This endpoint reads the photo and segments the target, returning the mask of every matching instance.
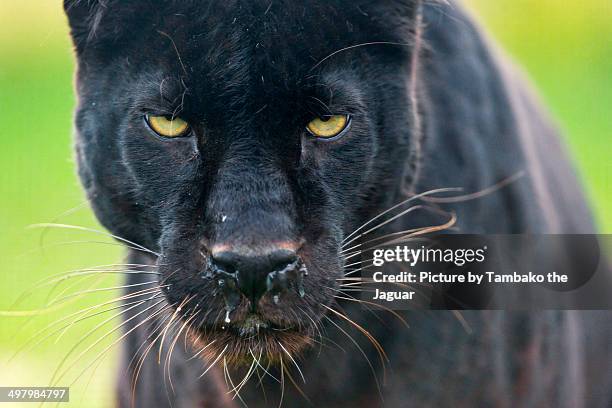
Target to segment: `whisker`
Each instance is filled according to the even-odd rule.
[[[345,273],[344,276],[347,277],[363,270],[372,266],[373,266],[373,263],[368,264],[360,268],[354,269],[350,271]]]
[[[234,389],[236,388],[233,382],[231,375],[230,375],[227,363],[225,356],[223,359],[223,363],[224,373],[229,383]],[[237,394],[236,392],[235,397],[237,396],[239,400],[243,403],[243,405],[247,406],[247,405],[242,398],[238,393]],[[228,393],[230,392],[232,391],[228,391]]]
[[[377,307],[385,311],[390,313],[398,319],[405,327],[409,329],[410,327],[406,320],[394,310],[379,304],[372,302],[366,301],[361,299],[357,299],[351,296],[347,297],[336,296],[337,298],[349,301],[365,304],[375,307]]]
[[[356,250],[359,248],[368,244],[387,239],[393,237],[399,236],[404,237],[410,237],[412,233],[418,232],[429,227],[418,227],[420,228],[415,228],[397,232],[387,234],[383,236],[367,240],[358,244],[357,244],[350,248],[341,251],[340,253],[345,253]],[[357,252],[362,253],[368,250],[360,250]],[[379,246],[384,246],[384,244],[379,244]]]
[[[264,372],[265,373],[273,379],[280,384],[280,380],[278,379],[273,375],[265,368],[260,364],[261,354],[262,353],[260,350],[260,355],[258,359],[256,359],[254,354],[250,348],[249,347],[249,351],[250,353],[253,357],[256,362],[257,366],[261,368]]]
[[[358,235],[354,237],[350,240],[344,243],[343,246],[348,245],[360,238],[369,234],[394,221],[411,213],[415,211],[423,209],[427,209],[427,207],[420,205],[415,205],[386,220]]]
[[[255,359],[253,359],[253,360],[247,371],[247,372],[241,381],[237,386],[227,392],[230,393],[234,393],[234,396],[231,398],[234,399],[238,396],[240,391],[243,387],[248,381],[251,377],[254,372],[254,367],[256,367]]]
[[[113,234],[91,228],[67,224],[45,223],[40,224],[34,224],[29,226],[29,228],[54,228],[74,230],[89,232],[102,235],[113,238],[117,240],[127,244],[133,246],[138,250],[149,253],[158,257],[162,256],[160,254],[149,249],[141,245],[126,239]]]
[[[162,303],[163,299],[153,305],[147,307],[133,316],[125,320],[120,324],[115,327],[84,350],[76,357],[74,362],[68,367],[64,371],[60,376],[59,373],[64,364],[69,357],[77,348],[82,343],[98,329],[113,319],[124,313],[124,312],[119,313],[99,324],[91,330],[73,346],[60,363],[56,371],[51,380],[52,384],[55,381],[59,381],[86,353],[110,335],[137,317]],[[133,309],[147,302],[147,300],[145,300],[140,303],[129,308],[127,310]]]
[[[472,193],[459,196],[449,197],[429,197],[422,199],[425,201],[438,204],[444,204],[464,202],[481,198],[491,194],[515,182],[524,177],[528,173],[524,170],[522,170],[508,177],[493,185],[479,191]]]
[[[267,396],[263,382],[264,377],[260,374],[258,366],[259,367],[261,367],[261,364],[260,364],[258,359],[256,359],[253,353],[251,348],[249,346],[249,352],[253,357],[253,358],[256,363],[256,371],[255,371],[258,378],[258,387],[261,388],[264,399],[264,404],[268,406],[268,401]],[[260,359],[262,355],[262,351],[260,349],[260,358],[259,356]],[[266,371],[264,368],[264,372]]]
[[[72,298],[76,296],[80,296],[92,293],[104,292],[124,289],[155,284],[157,284],[157,281],[147,281],[149,282],[137,283],[133,284],[102,288],[91,289],[85,290],[68,295],[58,299],[54,299],[54,300],[49,306],[56,304],[65,302],[67,300]],[[164,285],[163,287],[168,287],[168,285]]]
[[[446,230],[454,226],[457,220],[456,214],[452,213],[450,217],[449,221],[443,224],[424,228],[423,230],[417,232],[412,234],[411,237],[414,237],[418,235],[423,235],[428,234],[434,232]],[[395,245],[404,242],[405,238],[403,237],[387,242],[383,245],[387,246],[390,245]],[[380,247],[380,245],[375,247],[369,248],[371,249],[375,248]]]
[[[451,313],[455,316],[462,326],[466,332],[466,333],[470,334],[474,333],[471,327],[460,311],[456,310],[452,310]]]
[[[173,323],[174,319],[177,317],[181,310],[184,305],[195,296],[196,295],[192,295],[189,299],[185,298],[179,305],[175,310],[172,316],[163,333],[160,343],[160,345],[158,353],[158,364],[161,364],[161,356],[164,342],[169,329]]]
[[[329,59],[340,53],[350,50],[362,47],[376,45],[382,45],[403,46],[408,47],[412,45],[405,43],[385,41],[376,41],[372,42],[366,42],[353,45],[345,47],[341,49],[335,51],[325,57],[318,62],[312,67],[311,67],[309,71],[312,71]]]
[[[158,335],[149,343],[144,352],[140,357],[137,362],[135,366],[135,371],[133,376],[132,389],[132,405],[135,401],[135,394],[140,372],[146,360],[146,358],[155,345],[157,341],[161,336],[163,332],[161,330]],[[160,320],[154,331],[158,331],[161,327],[169,317],[169,315]],[[144,344],[149,339],[145,339]]]
[[[14,310],[0,311],[0,316],[9,317],[29,317],[29,318],[25,325],[20,328],[20,330],[24,327],[32,323],[35,317],[43,315],[52,313],[60,309],[65,306],[65,304],[74,302],[83,296],[78,296],[70,300],[65,302],[52,305],[45,304],[47,305],[35,309],[27,310]],[[95,287],[101,280],[101,278],[89,286],[89,288]]]
[[[351,336],[328,316],[323,317],[333,325],[350,339],[350,340],[356,347],[360,352],[366,361],[370,368],[372,372],[379,394],[382,399],[382,391],[380,383],[376,374],[376,372],[372,363],[365,352],[354,338]]]
[[[388,362],[389,360],[383,348],[377,340],[365,329],[360,325],[355,322],[342,313],[339,312],[332,308],[325,305],[321,305],[330,311],[348,322],[356,328],[373,344],[375,348],[378,352],[382,360]]]
[[[299,306],[295,305],[301,312],[304,315],[309,319],[312,324],[313,329],[315,330],[315,334],[319,337],[321,341],[321,345],[322,343],[323,336],[321,330],[321,325],[316,323],[314,319],[303,309]],[[319,349],[319,354],[321,351],[321,349]]]
[[[60,298],[73,289],[80,286],[83,282],[84,279],[78,278],[71,282],[66,280],[59,282],[54,283],[51,287],[45,298],[44,305],[48,305],[52,304],[54,300]],[[106,278],[106,276],[102,275],[97,278],[94,283],[88,286],[87,288],[90,289],[94,288]],[[69,284],[65,285],[53,299],[54,292],[60,288],[64,282]]]
[[[71,215],[80,210],[86,208],[89,204],[89,200],[86,199],[76,206],[63,212],[51,220],[51,223],[55,223],[64,217]],[[42,246],[46,233],[48,232],[48,228],[44,228],[41,232],[39,240],[39,246]]]
[[[440,193],[457,191],[461,191],[461,189],[455,188],[442,188],[429,191],[415,195],[397,204],[384,211],[367,221],[355,230],[350,234],[342,241],[344,246],[346,245],[345,243],[352,237],[360,231],[378,219],[379,219],[390,212],[407,204],[422,197],[426,197],[426,196]]]
[[[323,337],[323,339],[327,342],[331,343],[334,347],[336,347],[345,354],[349,354],[348,353],[345,348],[344,348],[339,344],[330,338],[328,337]],[[330,348],[331,350],[332,348],[332,347],[326,344],[322,344],[322,346],[325,346]]]
[[[100,315],[106,313],[110,311],[119,309],[136,304],[137,303],[142,302],[142,300],[138,300],[130,302],[121,304],[121,305],[113,307],[109,309],[86,316],[78,319],[65,326],[60,334],[55,340],[55,344],[57,344],[68,330],[77,323],[96,316],[96,315]],[[148,303],[149,301],[159,299],[164,297],[162,293],[157,293],[153,296],[143,301]],[[151,291],[154,293],[156,291]],[[139,297],[144,295],[140,295]]]
[[[346,253],[343,257],[345,262],[352,258],[356,257],[364,253],[362,252],[364,251],[356,251],[352,253],[347,255]],[[347,267],[346,265],[345,268]]]
[[[174,339],[171,344],[167,353],[165,364],[165,368],[167,372],[168,380],[173,393],[175,392],[174,387],[172,381],[170,367],[172,354],[176,344],[180,336],[183,331],[189,324],[193,319],[197,317],[198,313],[196,313],[186,320],[178,331]]]
[[[289,358],[297,369],[304,383],[306,383],[306,380],[299,366],[295,360],[283,345],[279,342],[277,342],[277,343],[288,356]]]
[[[11,307],[15,307],[26,297],[39,288],[67,280],[74,277],[104,272],[109,272],[124,273],[124,272],[160,274],[156,272],[146,271],[141,271],[137,269],[118,269],[116,268],[131,267],[150,267],[150,265],[134,264],[110,264],[106,265],[101,265],[93,267],[73,270],[48,276],[34,284],[34,285],[23,292],[15,301]]]
[[[205,346],[203,347],[188,360],[192,360],[196,358],[204,352],[209,346],[213,345],[216,341],[217,340],[213,340]]]
[[[279,403],[278,408],[281,408],[284,399],[285,389],[284,368],[284,364],[283,362],[282,355],[279,356],[280,360],[280,364],[281,390],[280,400]]]
[[[353,263],[346,265],[345,264],[345,268],[349,268],[351,267],[360,265],[367,262],[371,262],[374,261],[374,258],[370,258],[370,259],[365,260]]]
[[[135,370],[143,354],[139,354],[142,348],[148,346],[152,343],[156,342],[157,338],[162,334],[158,334],[152,341],[152,338],[158,331],[162,326],[165,322],[165,320],[170,316],[166,316],[163,318],[158,320],[157,324],[151,328],[151,333],[142,341],[140,346],[134,353],[129,363],[125,369],[129,371],[132,366]]]
[[[205,371],[197,378],[199,379],[205,376],[208,372],[223,356],[227,350],[229,346],[230,345],[226,345],[219,355],[209,366],[209,367],[205,369]]]
[[[53,327],[75,316],[80,315],[77,319],[84,320],[91,316],[85,316],[88,312],[119,301],[127,300],[151,294],[155,288],[151,288],[132,294],[124,295],[103,303],[91,306],[73,313],[49,324],[39,331],[29,340],[20,347],[11,358],[11,360],[26,349],[29,343],[38,337],[38,341],[30,348],[33,349],[50,337],[64,329],[71,326],[74,322],[64,326],[48,334],[41,338],[42,335]],[[97,315],[126,306],[131,304],[124,304],[95,314]],[[142,302],[142,300],[138,300],[132,303]]]
[[[94,244],[115,246],[119,246],[137,251],[142,251],[142,249],[134,246],[128,245],[124,243],[120,243],[107,241],[83,240],[75,240],[71,241],[56,242],[48,244],[40,245],[36,248],[31,249],[19,254],[20,258],[33,254],[47,250],[51,248],[55,248],[59,247],[72,245],[87,244]]]
[[[71,385],[73,385],[78,379],[81,376],[97,361],[105,356],[108,351],[124,339],[130,334],[144,324],[150,321],[165,310],[169,306],[166,305],[159,309],[148,316],[125,333],[99,353],[90,364],[83,369],[76,378]],[[144,310],[146,311],[157,306],[163,302],[163,299],[157,303]],[[125,322],[114,329],[113,331],[117,330],[125,325]],[[71,367],[68,367],[62,376],[63,377]],[[108,336],[112,332],[108,332],[102,339]],[[78,361],[78,358],[73,365]],[[90,348],[96,344],[94,343]],[[62,378],[60,377],[57,381],[58,381]],[[88,349],[83,352],[89,351]]]
[[[455,214],[451,214],[451,217],[449,221],[443,224],[435,226],[421,228],[409,236],[404,236],[394,240],[389,241],[367,248],[362,252],[367,252],[374,249],[386,246],[409,242],[417,239],[416,236],[430,233],[445,230],[451,227],[455,224],[457,219]],[[348,276],[374,265],[371,263],[367,265],[357,269],[352,270],[344,274],[344,276]],[[375,259],[370,259],[346,265],[345,269],[368,262],[371,262]],[[423,237],[418,239],[424,239]]]
[[[380,322],[384,324],[384,322],[382,318],[375,313],[374,312],[367,304],[363,304],[364,308],[376,319]],[[337,293],[339,293],[343,295],[349,297],[353,297],[347,293],[343,290],[337,289],[331,287],[325,286],[325,288]],[[335,300],[336,299],[342,299],[338,295],[334,295]]]
[[[294,379],[289,370],[285,367],[285,371],[290,381],[294,386],[296,389],[305,400],[312,405],[314,405],[310,399],[301,388]]]
[[[69,302],[64,302],[48,306],[35,309],[27,310],[0,310],[0,317],[34,317],[54,312],[62,308],[66,304],[78,300],[79,297],[76,297]]]

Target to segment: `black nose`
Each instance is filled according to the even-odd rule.
[[[226,251],[213,254],[212,261],[218,274],[235,279],[238,289],[252,302],[252,306],[255,307],[260,298],[268,291],[278,293],[297,283],[298,278],[299,260],[295,252],[288,250],[277,250],[262,255],[242,254],[238,252]]]

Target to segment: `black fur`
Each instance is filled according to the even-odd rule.
[[[341,302],[343,310],[379,339],[391,358],[388,382],[379,391],[367,361],[342,333],[323,318],[327,306],[335,304],[336,279],[344,275],[341,240],[362,223],[410,194],[440,187],[461,187],[475,193],[522,172],[526,176],[480,199],[444,206],[458,214],[457,228],[466,233],[592,232],[593,227],[586,204],[550,122],[507,62],[501,60],[458,6],[410,1],[191,0],[180,1],[124,0],[65,0],[78,59],[76,141],[79,174],[98,218],[111,232],[160,254],[159,259],[132,250],[131,261],[159,266],[166,301],[173,306],[188,298],[180,313],[184,320],[199,312],[190,337],[195,346],[217,339],[208,358],[216,356],[227,344],[232,373],[244,373],[239,362],[248,357],[248,349],[266,354],[275,365],[284,352],[273,341],[303,355],[302,365],[307,381],[302,388],[315,407],[495,406],[584,407],[607,406],[611,376],[596,375],[588,350],[598,350],[598,362],[611,360],[609,347],[590,348],[581,337],[585,325],[609,318],[605,314],[472,312],[465,315],[474,333],[467,333],[450,313],[409,314],[410,330],[385,317],[383,323],[350,302]],[[290,334],[266,334],[252,340],[222,329],[225,305],[213,281],[205,277],[210,246],[227,244],[256,250],[280,242],[300,242],[299,254],[308,269],[304,299],[296,293],[285,294],[278,305],[264,298],[260,311],[272,325],[291,328]],[[135,406],[233,406],[216,369],[199,381],[204,366],[178,347],[172,359],[173,393],[163,386],[165,374],[152,356],[147,358],[135,390]],[[156,325],[152,323],[137,327],[137,319],[129,324],[119,388],[119,406],[130,406],[134,367],[127,364]],[[314,140],[304,129],[311,118],[329,113],[352,115],[351,127],[343,137],[334,141]],[[153,133],[143,119],[146,114],[176,114],[192,124],[190,136],[166,141]],[[240,392],[249,406],[277,406],[281,388],[266,377],[267,403],[252,380]],[[325,347],[320,354],[305,339],[315,335],[319,323],[327,327],[326,335],[347,349],[348,355]],[[434,213],[417,213],[388,227],[395,230],[441,222]],[[286,406],[307,406],[306,400],[291,386],[283,393]],[[247,299],[231,315],[235,322],[247,316]],[[356,334],[354,328],[332,315],[339,326]],[[369,360],[376,356],[371,346],[361,344]]]

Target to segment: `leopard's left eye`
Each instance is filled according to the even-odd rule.
[[[329,139],[340,135],[344,130],[348,128],[351,119],[349,115],[331,115],[317,118],[308,123],[307,128],[310,134],[318,138]]]
[[[146,115],[145,119],[148,125],[154,132],[163,137],[168,138],[174,138],[186,135],[190,129],[189,123],[179,117],[168,116]]]

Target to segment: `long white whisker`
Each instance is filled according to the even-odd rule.
[[[216,341],[217,340],[213,340],[205,346],[203,347],[188,360],[191,360],[197,358],[200,354],[204,352],[209,346],[213,345]]]
[[[162,303],[163,299],[148,307],[127,319],[119,325],[116,326],[80,353],[69,367],[67,367],[61,375],[59,374],[60,370],[65,362],[72,353],[81,344],[98,329],[108,322],[122,314],[123,312],[116,314],[98,325],[76,343],[67,354],[60,363],[51,381],[53,383],[60,380],[86,353],[106,338],[137,317]],[[127,310],[133,309],[147,302],[147,300],[145,300],[140,303],[129,308]]]
[[[90,289],[77,292],[71,294],[58,299],[53,299],[51,303],[50,303],[45,306],[52,306],[56,304],[61,303],[76,296],[81,296],[87,294],[93,293],[110,291],[149,285],[157,284],[157,281],[150,281],[146,282],[133,284],[102,288]],[[163,285],[162,287],[168,287],[168,285]]]
[[[209,366],[198,378],[201,378],[205,376],[208,372],[221,358],[227,350],[229,346],[230,345],[226,345],[219,355]]]
[[[376,372],[372,363],[367,356],[365,352],[354,338],[351,336],[337,324],[328,316],[324,316],[328,321],[343,333],[347,336],[360,352],[366,361],[370,368],[373,374],[374,379],[379,393],[382,397],[382,392],[378,377],[377,378]]]
[[[404,205],[420,198],[425,197],[429,195],[447,192],[462,191],[462,189],[458,188],[443,188],[439,189],[432,190],[412,196],[409,198],[395,205],[384,211],[367,221],[355,230],[350,234],[342,241],[344,247],[349,239],[354,236],[360,231],[369,225],[373,222],[387,214],[392,211]]]
[[[254,368],[256,367],[256,363],[254,358],[247,372],[239,384],[231,390],[228,392],[233,392],[234,394],[235,395],[231,398],[234,399],[238,396],[240,391],[243,387],[248,381],[251,377],[254,372]]]
[[[260,352],[260,357],[257,359],[251,349],[249,349],[249,351],[254,359],[255,359],[257,366],[261,368],[264,372],[265,373],[277,382],[280,383],[280,380],[278,379],[273,375],[265,368],[260,364],[261,354]]]
[[[284,346],[279,342],[276,343],[283,349],[283,350],[288,356],[294,365],[297,369],[304,383],[306,383],[306,380],[298,364]]]
[[[144,301],[142,299],[115,307],[87,316],[88,312],[97,309],[106,305],[118,302],[124,300],[148,295],[154,290],[151,288],[144,293],[127,297],[125,295],[110,301],[88,307],[83,310],[78,311],[47,325],[33,336],[31,340],[26,341],[13,355],[10,360],[14,359],[17,355],[27,349],[33,349],[55,334],[62,331],[66,331],[73,325],[80,321],[87,319],[91,317],[137,303]],[[40,338],[46,331],[77,315],[80,316],[75,321],[60,327]],[[31,347],[29,344],[35,338],[39,339]]]
[[[392,222],[408,214],[421,209],[425,209],[426,207],[422,205],[415,205],[384,221],[362,233],[361,233],[342,245],[348,245],[360,238],[371,233]]]
[[[173,393],[175,392],[172,380],[170,367],[172,355],[177,342],[180,336],[183,331],[190,323],[193,319],[197,317],[198,313],[196,313],[186,320],[180,328],[175,336],[174,340],[172,341],[166,356],[165,363],[165,367],[167,374],[168,380],[170,384],[171,389]]]
[[[85,373],[97,360],[101,358],[114,346],[120,342],[124,339],[134,331],[144,324],[150,321],[165,310],[168,306],[166,305],[161,308],[148,316],[125,333],[99,353],[93,361],[89,365],[84,368],[76,378],[71,385],[73,385],[83,373]],[[146,311],[162,303],[165,300],[162,300],[155,304],[144,310]],[[126,324],[124,323],[113,330],[117,330],[122,327]],[[66,374],[71,367],[68,367],[62,376]],[[73,366],[78,362],[78,358],[73,364]],[[103,339],[108,336],[108,334],[101,338]],[[57,381],[58,381],[62,378],[60,377]],[[89,351],[88,349],[83,352]]]
[[[160,254],[149,249],[141,245],[121,237],[102,231],[91,228],[73,225],[66,224],[46,223],[41,223],[39,224],[34,224],[28,227],[31,228],[55,228],[75,230],[84,231],[102,235],[110,237],[127,244],[133,246],[138,249],[156,256],[156,257],[160,257]]]

